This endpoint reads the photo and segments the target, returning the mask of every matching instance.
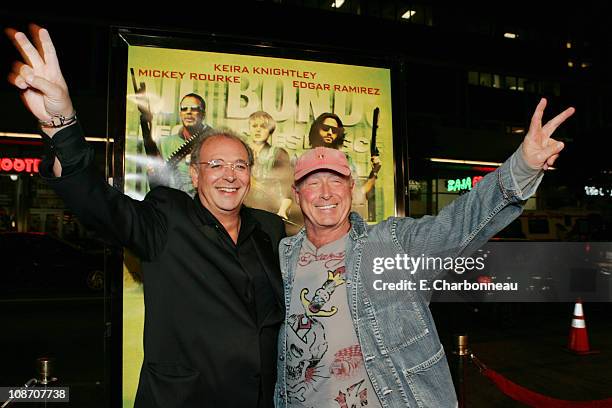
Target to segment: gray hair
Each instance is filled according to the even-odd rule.
[[[253,166],[254,162],[254,155],[252,150],[241,135],[234,131],[226,127],[208,129],[198,140],[194,146],[190,158],[190,163],[193,165],[200,162],[200,153],[202,146],[205,142],[207,140],[213,137],[223,137],[239,141],[245,149],[247,153],[249,166]]]

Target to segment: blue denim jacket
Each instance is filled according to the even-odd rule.
[[[365,367],[382,407],[456,407],[457,401],[444,350],[440,342],[430,310],[428,297],[421,291],[392,291],[374,290],[373,281],[379,279],[389,282],[398,282],[403,279],[432,280],[438,272],[422,270],[412,276],[404,270],[390,270],[379,276],[372,272],[373,257],[395,257],[398,253],[414,257],[425,256],[467,256],[521,214],[523,202],[535,191],[541,179],[541,174],[525,183],[523,192],[515,179],[519,150],[499,168],[484,177],[472,191],[455,200],[436,216],[425,216],[418,219],[393,217],[370,227],[355,212],[350,215],[351,225],[346,250],[347,291],[348,303],[363,355]],[[287,321],[295,271],[305,232],[304,228],[296,235],[282,240],[279,246],[281,269],[283,278]],[[287,365],[291,359],[285,324],[279,332],[278,359],[278,376],[275,394],[276,408],[286,407],[288,398],[286,383]]]

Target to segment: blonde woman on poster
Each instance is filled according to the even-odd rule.
[[[248,142],[254,153],[255,163],[252,169],[252,183],[251,190],[245,203],[255,208],[260,208],[275,213],[284,219],[288,219],[288,211],[292,203],[290,196],[291,175],[292,171],[289,156],[286,150],[281,147],[271,145],[270,140],[276,128],[276,122],[269,113],[262,111],[256,111],[248,117],[249,129]]]

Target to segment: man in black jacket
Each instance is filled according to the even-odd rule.
[[[41,174],[85,224],[94,228],[111,240],[129,248],[141,258],[143,266],[145,307],[144,355],[135,407],[272,407],[272,397],[275,380],[276,339],[284,308],[277,250],[279,240],[285,235],[282,221],[275,215],[241,206],[250,186],[250,167],[253,163],[252,151],[230,130],[215,131],[201,141],[193,151],[190,171],[197,194],[193,199],[183,192],[163,187],[153,189],[143,201],[136,201],[109,186],[94,169],[92,148],[84,141],[48,31],[34,27],[32,34],[38,47],[33,46],[23,33],[9,32],[26,63],[16,63],[8,80],[22,91],[24,103],[40,121],[44,139],[51,153],[40,165]]]

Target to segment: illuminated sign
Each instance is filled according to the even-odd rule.
[[[585,186],[584,188],[587,196],[595,196],[608,197],[612,197],[612,188],[599,187],[591,186]]]
[[[409,180],[409,189],[411,192],[415,192],[420,190],[421,189],[421,185],[418,181],[414,180]]]
[[[0,158],[0,170],[4,172],[15,172],[19,173],[23,172],[30,173],[39,173],[39,165],[42,159],[34,158]]]
[[[461,179],[451,179],[447,180],[447,192],[455,192],[468,191],[472,189],[484,176],[476,176],[474,177],[468,177]]]

